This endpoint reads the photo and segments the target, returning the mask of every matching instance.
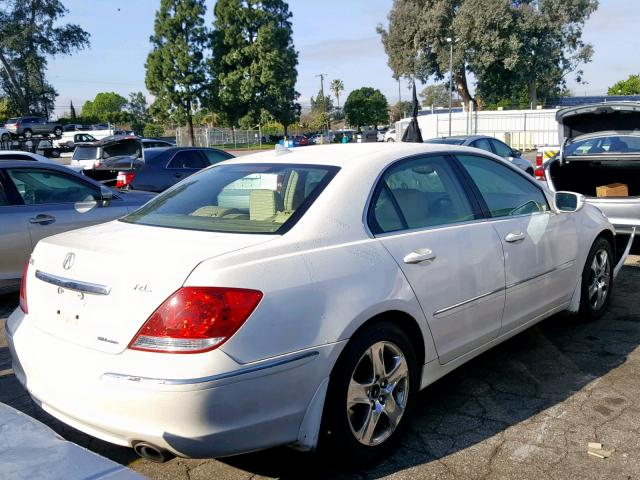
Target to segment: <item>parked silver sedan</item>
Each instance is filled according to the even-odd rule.
[[[0,242],[0,292],[17,291],[24,266],[32,250],[40,239],[61,232],[116,219],[134,210],[152,198],[153,194],[145,192],[117,192],[62,166],[24,160],[10,160],[0,162]]]

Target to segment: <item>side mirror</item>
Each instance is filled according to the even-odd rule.
[[[584,206],[585,198],[583,195],[573,192],[560,191],[555,193],[555,205],[557,210],[563,212],[575,212],[580,210]]]
[[[113,191],[109,188],[105,186],[101,186],[100,193],[100,206],[103,207],[107,207],[110,205],[113,198]]]
[[[516,158],[518,158],[522,156],[522,152],[521,151],[517,149],[513,149],[512,152],[512,156]]]

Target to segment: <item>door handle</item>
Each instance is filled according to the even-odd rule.
[[[406,255],[403,259],[404,263],[409,264],[417,264],[425,261],[430,262],[436,259],[436,255],[429,249],[425,248],[421,248],[413,251]]]
[[[522,232],[511,232],[506,235],[505,240],[506,242],[513,243],[519,242],[524,240],[526,235]]]
[[[50,215],[43,214],[39,214],[29,219],[29,222],[33,224],[46,224],[55,222],[55,217]]]

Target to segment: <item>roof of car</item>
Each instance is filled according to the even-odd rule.
[[[77,173],[71,169],[63,165],[55,164],[53,163],[35,162],[31,160],[3,160],[0,164],[0,168],[33,167],[49,169],[54,169],[59,171]]]
[[[370,142],[372,143],[332,144],[267,151],[226,160],[224,164],[239,163],[269,163],[323,165],[332,165],[344,168],[358,168],[362,166],[379,168],[398,159],[419,154],[454,152],[480,154],[500,158],[488,152],[480,151],[475,148],[454,145],[394,142]]]

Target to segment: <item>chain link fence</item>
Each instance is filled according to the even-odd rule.
[[[265,140],[262,133],[259,129],[253,130],[230,129],[199,127],[194,127],[194,142],[195,146],[204,147],[216,147],[226,149],[248,149],[260,147]],[[176,141],[178,146],[184,146],[189,145],[189,135],[187,127],[178,127],[176,130]]]

